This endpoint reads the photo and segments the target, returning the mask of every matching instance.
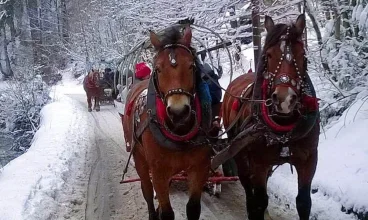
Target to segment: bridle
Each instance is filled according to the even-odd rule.
[[[263,74],[264,79],[268,81],[267,86],[267,96],[269,97],[271,92],[278,86],[287,87],[292,88],[300,99],[300,95],[304,93],[305,82],[305,74],[303,78],[301,74],[300,68],[297,64],[291,49],[290,30],[290,26],[287,26],[286,34],[281,36],[280,38],[282,53],[276,68],[272,73],[268,68],[268,63],[267,56],[265,56],[265,66]],[[280,69],[283,62],[285,61],[294,66],[296,73],[296,77],[291,75],[287,73],[283,73],[279,74]],[[304,62],[303,70],[306,75],[307,74],[306,65]],[[304,42],[298,41],[297,43],[302,43]],[[306,57],[304,61],[306,63]]]
[[[191,91],[186,91],[186,90],[182,88],[178,88],[169,90],[166,94],[160,91],[159,89],[158,72],[155,63],[158,55],[165,50],[169,49],[170,50],[169,57],[170,64],[173,68],[177,66],[177,61],[175,52],[175,48],[182,48],[189,52],[192,57],[193,57],[193,61],[195,61],[195,57],[191,49],[188,47],[182,44],[168,44],[164,46],[163,46],[161,50],[159,50],[154,59],[154,65],[153,76],[152,74],[154,86],[156,92],[163,102],[163,103],[167,104],[167,100],[171,95],[178,94],[183,94],[189,97],[190,97],[191,101],[195,100],[194,99],[196,88],[195,89],[196,81],[196,74],[195,76],[196,69],[195,62],[193,62],[193,67],[192,74],[194,78],[193,82],[194,82],[193,90]]]
[[[280,47],[282,51],[281,57],[279,59],[278,64],[274,70],[269,70],[267,57],[265,54],[266,48],[264,49],[263,58],[264,56],[263,76],[263,80],[261,88],[261,99],[266,101],[260,104],[260,108],[256,107],[254,114],[257,119],[259,113],[264,122],[267,127],[271,128],[271,130],[279,132],[288,132],[292,131],[295,127],[297,123],[293,123],[288,125],[280,125],[273,120],[271,116],[274,116],[274,108],[270,108],[275,104],[271,96],[272,91],[278,86],[288,87],[294,90],[297,95],[296,105],[294,109],[293,114],[289,115],[276,114],[278,118],[282,118],[286,117],[293,116],[296,110],[299,119],[300,114],[300,110],[303,104],[303,98],[306,93],[305,88],[309,86],[306,82],[307,68],[306,62],[308,61],[304,57],[303,76],[301,73],[300,67],[298,67],[296,60],[293,54],[291,49],[292,43],[303,43],[298,41],[296,42],[291,42],[290,35],[290,26],[286,26],[286,34],[282,35],[279,40],[281,46]],[[289,64],[293,64],[296,72],[296,76],[294,76],[289,73],[280,73],[282,62],[288,62]]]

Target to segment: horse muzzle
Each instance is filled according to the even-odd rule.
[[[167,101],[166,112],[169,117],[173,123],[179,123],[187,121],[190,118],[191,112],[190,98],[186,95],[182,94],[173,94],[167,98]]]

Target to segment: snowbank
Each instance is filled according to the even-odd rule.
[[[344,112],[342,116],[330,126],[330,128],[320,135],[319,154],[319,159],[316,173],[312,185],[313,191],[315,192],[312,196],[312,215],[318,217],[318,219],[325,219],[322,214],[329,210],[339,210],[343,206],[345,209],[360,213],[368,212],[368,144],[366,139],[368,132],[368,97],[364,97],[368,94],[361,93],[354,104]],[[294,205],[295,198],[297,194],[297,174],[291,175],[290,169],[290,165],[284,165],[278,169],[270,179],[268,187],[272,195],[278,197],[284,205]],[[347,220],[354,218],[341,212],[336,214],[336,219]]]
[[[367,137],[368,131],[368,97],[364,97],[367,93],[361,93],[356,102],[346,110],[340,118],[327,130],[325,134],[321,134],[319,149],[319,162],[316,175],[314,182],[313,187],[317,189],[322,193],[332,197],[335,200],[339,202],[347,209],[352,209],[357,212],[368,212],[368,147]]]
[[[85,159],[85,152],[90,146],[94,139],[93,126],[86,123],[88,114],[78,109],[71,99],[58,92],[54,92],[54,102],[45,106],[41,112],[41,125],[34,138],[32,146],[26,153],[7,164],[0,172],[0,220],[6,220],[29,219],[50,219],[56,212],[59,207],[57,201],[60,191],[67,180],[73,166],[77,163],[83,164]]]

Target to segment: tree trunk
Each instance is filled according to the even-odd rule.
[[[251,1],[252,7],[252,16],[253,36],[253,40],[254,58],[254,62],[256,71],[257,71],[259,59],[260,59],[261,47],[261,38],[260,23],[259,4],[259,0],[253,0]]]
[[[42,65],[42,39],[41,26],[39,16],[39,10],[38,1],[36,0],[27,0],[27,11],[29,19],[29,23],[30,25],[33,50],[33,56],[34,64],[37,65]]]
[[[25,20],[24,17],[26,13],[24,11],[24,0],[17,0],[16,2],[15,0],[14,11],[14,16],[16,23],[15,30],[16,28],[16,36],[20,36],[19,37],[21,41],[20,42],[21,45],[25,46],[28,44],[26,40],[27,32],[27,31],[25,30],[30,29],[25,27],[24,20]]]
[[[14,0],[10,0],[5,3],[5,10],[7,14],[6,23],[10,29],[11,39],[13,41],[15,40],[16,32],[14,24],[14,6],[15,2]]]
[[[322,9],[324,14],[325,14],[325,19],[327,20],[331,20],[331,2],[328,0],[321,0]]]
[[[69,30],[68,21],[68,16],[66,4],[66,0],[62,0],[60,1],[61,13],[62,33],[62,38],[63,36],[64,43],[69,43],[69,37],[68,28]]]
[[[12,70],[10,61],[7,47],[8,43],[8,41],[6,37],[5,27],[4,25],[1,29],[1,35],[3,35],[3,47],[4,51],[3,51],[5,63],[6,67],[4,72],[4,70],[2,70],[5,77],[6,78],[14,77],[13,76],[14,74]]]
[[[335,38],[337,41],[341,41],[341,17],[339,13],[338,12],[337,8],[335,6],[333,14],[334,12],[335,26]]]
[[[361,38],[359,36],[359,26],[355,23],[357,22],[353,23],[353,27],[354,37],[355,37],[359,40],[361,40]],[[351,2],[351,6],[354,8],[357,4],[357,1],[356,0],[352,0]]]
[[[341,0],[342,1],[338,2],[340,4],[338,5],[342,5],[344,9],[342,11],[340,10],[342,20],[342,24],[345,30],[345,37],[350,37],[350,39],[353,35],[350,23],[349,22],[349,15],[351,15],[351,9],[349,9],[349,0]]]

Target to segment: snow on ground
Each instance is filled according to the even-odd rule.
[[[54,102],[45,106],[41,112],[41,125],[34,138],[32,145],[28,151],[19,157],[7,164],[0,172],[0,220],[6,220],[29,219],[51,219],[61,209],[67,209],[68,207],[59,207],[59,200],[64,192],[60,191],[68,179],[82,177],[83,171],[74,170],[74,167],[82,167],[85,162],[85,152],[93,143],[94,136],[93,127],[86,123],[88,114],[79,110],[75,105],[71,99],[62,94],[61,90],[57,86],[52,96]],[[74,203],[79,203],[83,197],[83,189],[74,188],[72,198]],[[77,90],[71,85],[67,90],[73,89]],[[74,211],[78,214],[78,210]]]
[[[367,141],[368,127],[368,91],[359,94],[353,105],[349,107],[337,121],[320,137],[319,156],[319,162],[316,175],[314,182],[313,187],[317,189],[322,193],[333,198],[336,201],[340,202],[347,209],[353,209],[357,212],[368,212],[368,157],[368,145]]]

